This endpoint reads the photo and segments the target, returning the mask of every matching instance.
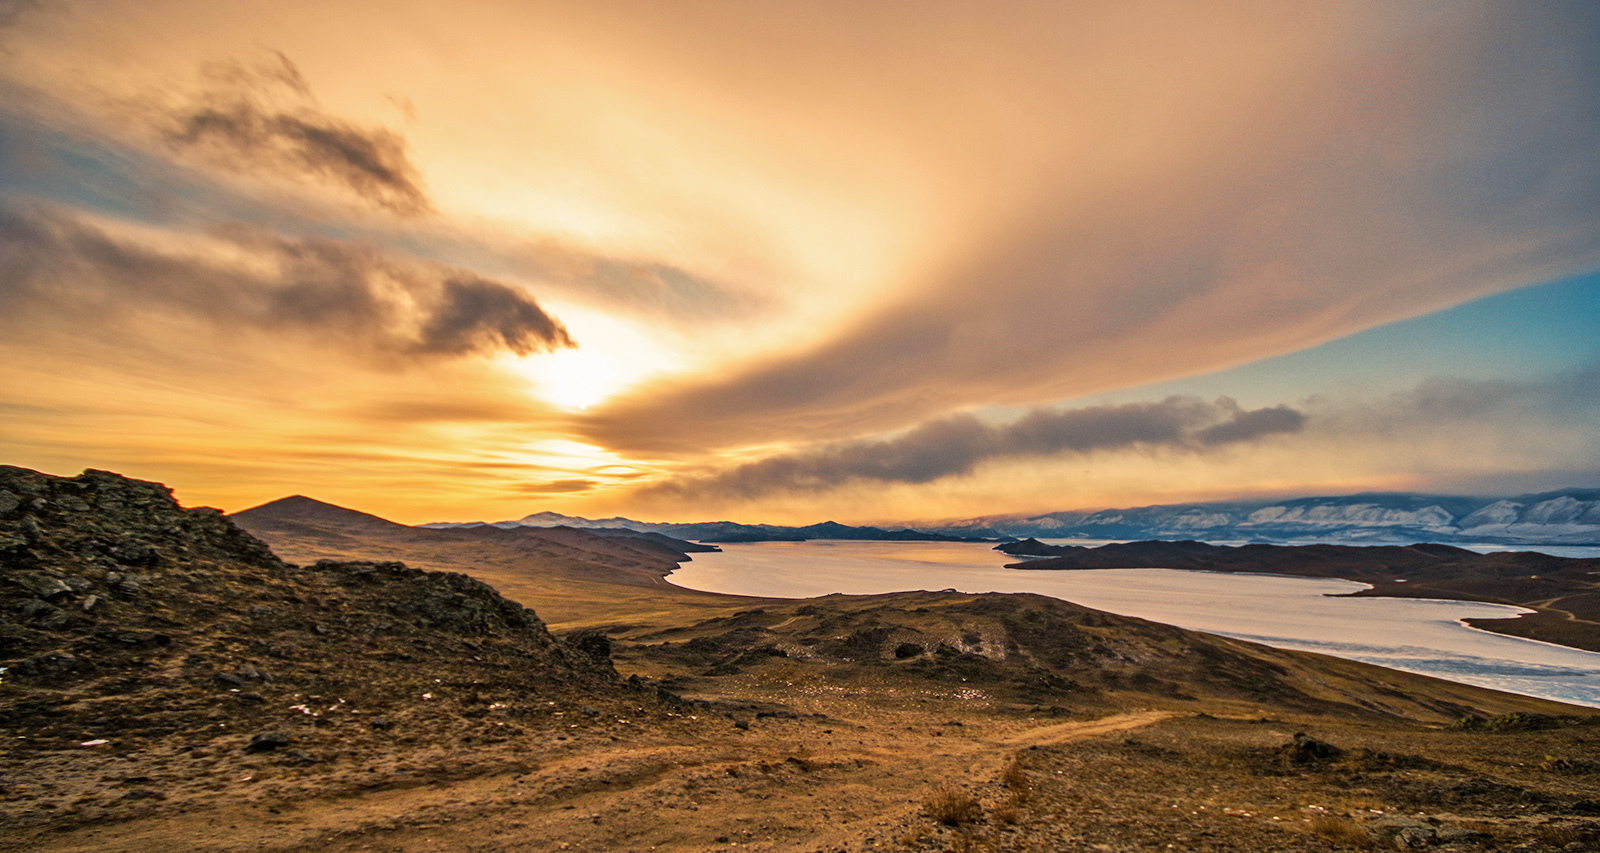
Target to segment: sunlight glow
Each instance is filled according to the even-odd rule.
[[[532,382],[534,395],[555,406],[570,411],[583,411],[651,377],[678,368],[678,360],[649,338],[636,326],[621,319],[589,313],[580,308],[562,307],[557,310],[578,344],[577,348],[523,357],[508,357],[509,367]]]

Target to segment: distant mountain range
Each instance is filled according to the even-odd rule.
[[[1600,489],[1568,489],[1559,491],[1505,498],[1448,496],[1410,493],[1376,493],[1270,501],[1222,502],[1163,505],[1127,509],[1058,512],[1028,517],[990,517],[927,528],[951,535],[1120,540],[1171,539],[1208,541],[1319,542],[1362,544],[1452,543],[1600,545]]]
[[[1463,543],[1522,545],[1600,545],[1600,489],[1567,489],[1559,491],[1502,498],[1396,493],[1377,493],[1279,500],[1191,503],[1096,511],[1066,511],[1026,517],[994,516],[941,524],[905,523],[881,527],[855,527],[829,522],[800,527],[743,524],[727,521],[688,523],[653,523],[618,517],[596,520],[545,512],[488,525],[502,528],[567,526],[593,530],[624,529],[704,542],[802,541],[820,539],[915,541],[984,541],[1028,538],[1130,540],[1169,539],[1227,542],[1253,541],[1278,543],[1319,542],[1356,544]],[[485,526],[485,522],[422,524],[437,528]]]
[[[514,521],[453,523],[447,522],[430,523],[418,526],[438,529],[489,526],[504,528],[527,527],[572,527],[598,533],[611,528],[658,534],[676,539],[715,543],[828,540],[922,541],[962,541],[993,542],[994,536],[954,534],[906,529],[889,530],[877,527],[853,527],[830,521],[802,527],[742,524],[729,521],[689,523],[652,523],[617,517],[595,520],[549,512],[539,512]]]

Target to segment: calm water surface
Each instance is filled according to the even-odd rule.
[[[1453,601],[1337,597],[1366,587],[1352,581],[1151,569],[1072,571],[1023,571],[1002,568],[1016,559],[980,543],[813,542],[725,544],[723,553],[698,554],[668,578],[677,585],[700,590],[767,597],[804,598],[834,593],[869,594],[922,589],[1045,594],[1098,609],[1284,648],[1312,651],[1496,689],[1600,707],[1600,654],[1485,632],[1461,624],[1460,619],[1510,617],[1529,611],[1507,606]]]

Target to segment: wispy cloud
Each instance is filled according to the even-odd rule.
[[[237,63],[213,63],[204,72],[207,88],[193,98],[166,109],[156,119],[160,136],[174,149],[198,153],[215,165],[235,172],[276,174],[300,181],[333,184],[369,202],[407,216],[431,210],[416,166],[409,160],[404,139],[392,130],[358,126],[317,108],[308,83],[298,69],[283,53],[274,53],[276,62],[249,66]]]
[[[79,335],[126,325],[130,318],[167,315],[199,320],[223,332],[233,329],[297,334],[296,346],[310,334],[328,346],[350,350],[381,360],[441,358],[504,351],[522,354],[576,345],[562,325],[521,289],[462,269],[421,261],[371,245],[321,238],[289,238],[244,228],[220,229],[195,245],[157,246],[86,223],[68,214],[0,209],[0,303],[12,335],[23,335],[32,325],[72,326]]]
[[[589,491],[599,485],[597,481],[582,479],[567,479],[548,482],[518,484],[511,489],[517,493],[538,495],[543,494],[562,494],[579,493]]]
[[[898,437],[825,444],[740,465],[726,470],[646,488],[643,495],[687,493],[725,497],[752,498],[775,492],[818,492],[860,482],[917,484],[970,473],[988,459],[1046,457],[1109,450],[1168,448],[1194,451],[1302,430],[1306,417],[1285,405],[1246,411],[1226,397],[1209,404],[1195,397],[1173,397],[1157,402],[1066,409],[1038,409],[1011,423],[994,425],[965,414],[927,422]]]

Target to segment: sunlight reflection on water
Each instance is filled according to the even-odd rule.
[[[698,554],[669,578],[674,584],[700,590],[767,597],[804,598],[834,593],[869,594],[918,589],[954,589],[964,592],[1034,592],[1099,609],[1284,648],[1312,651],[1501,690],[1600,707],[1600,654],[1486,632],[1463,625],[1460,619],[1509,617],[1528,611],[1500,605],[1453,601],[1342,597],[1366,586],[1344,580],[1148,569],[1073,571],[1021,571],[1002,568],[1015,559],[981,543],[817,542],[725,544],[723,553]]]

